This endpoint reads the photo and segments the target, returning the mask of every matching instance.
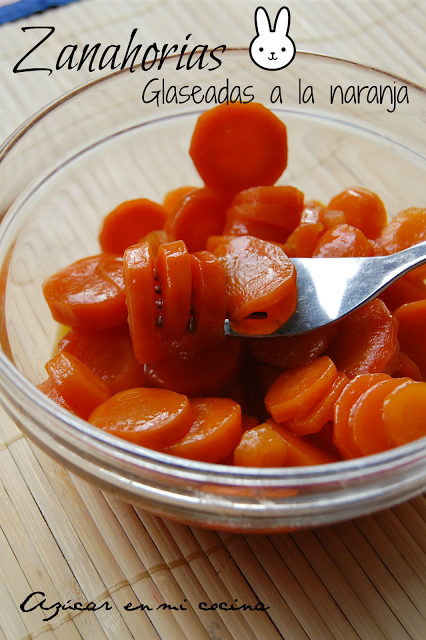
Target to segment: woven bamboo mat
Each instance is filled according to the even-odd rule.
[[[123,502],[72,475],[33,445],[0,409],[0,640],[80,640],[125,640],[129,639],[194,640],[280,640],[426,640],[426,500],[423,496],[381,513],[317,530],[275,535],[236,535],[196,529],[163,520]],[[29,47],[21,26],[56,25],[56,35],[38,53],[37,63],[44,67],[66,43],[125,42],[132,28],[139,27],[142,41],[182,39],[182,34],[193,33],[202,42],[246,46],[252,37],[254,9],[259,2],[171,2],[83,0],[0,28],[0,138],[4,138],[28,116],[58,95],[92,77],[90,73],[12,74],[10,69]],[[380,67],[426,85],[425,54],[426,2],[337,2],[287,2],[292,12],[292,35],[299,48],[327,53]],[[49,610],[22,611],[20,605],[33,591]],[[210,606],[221,602],[250,605],[253,610],[224,611]],[[93,603],[86,612],[67,608],[77,602]],[[268,2],[271,13],[282,3]],[[33,597],[26,606],[31,610],[37,602]],[[65,606],[55,615],[57,602]]]

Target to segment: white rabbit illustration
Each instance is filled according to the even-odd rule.
[[[294,41],[288,36],[290,21],[290,10],[286,7],[281,7],[276,17],[274,28],[272,31],[268,13],[263,7],[258,7],[255,12],[255,23],[257,34],[250,44],[250,54],[251,58],[256,65],[264,69],[271,70],[276,70],[283,69],[291,63],[296,53]]]

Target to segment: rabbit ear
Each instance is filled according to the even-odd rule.
[[[258,36],[263,35],[268,35],[271,31],[271,27],[269,17],[267,11],[262,7],[258,7],[255,12],[255,24]]]
[[[289,29],[290,23],[290,10],[286,7],[281,7],[276,17],[274,28],[274,31],[278,33],[282,36],[287,35]]]

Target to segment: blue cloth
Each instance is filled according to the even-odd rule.
[[[67,4],[76,0],[20,0],[8,5],[0,7],[0,24],[2,24],[23,18],[33,14],[34,13],[43,11],[51,7]]]

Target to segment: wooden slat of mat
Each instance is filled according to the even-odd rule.
[[[181,551],[162,520],[137,508],[137,512],[146,529],[151,536],[155,543],[164,560],[169,564],[182,561],[184,557]],[[279,636],[268,618],[261,614],[261,618],[255,633],[250,633],[250,628],[246,629],[247,637],[263,638],[267,638],[273,640]],[[255,625],[259,622],[259,612],[245,612],[241,615],[250,623],[248,627]],[[240,600],[241,603],[246,603],[255,606],[257,600],[253,597],[249,600]],[[224,588],[220,596],[220,601],[226,601],[227,593]],[[228,598],[227,602],[234,602],[231,591],[231,599]]]
[[[338,594],[337,600],[334,599],[323,583],[323,576],[317,574],[296,543],[293,537],[289,535],[277,534],[269,536],[275,548],[322,617],[334,633],[333,634],[336,638],[345,637],[342,633],[348,626],[348,621],[345,615],[345,608],[352,604],[344,601],[342,603]],[[357,597],[352,593],[351,598],[357,604]],[[363,615],[363,607],[360,606],[356,609]],[[349,634],[354,635],[352,628],[350,628]]]
[[[108,504],[99,490],[92,487],[78,478],[74,476],[74,482],[83,498],[88,509],[98,526],[100,533],[107,537],[113,547],[114,552],[114,556],[122,565],[125,560],[123,552],[126,547],[120,549],[117,539],[110,530],[113,522],[112,512]],[[181,590],[176,589],[173,600],[167,603],[173,606],[180,607],[181,604],[186,607],[186,611],[181,610],[173,612],[176,622],[181,628],[185,637],[197,637],[201,640],[208,640],[208,635],[205,631],[197,615],[189,602],[185,602],[185,598],[190,599],[187,594],[187,590]],[[115,531],[119,536],[119,530]]]
[[[155,541],[150,537],[137,515],[133,507],[110,494],[105,494],[105,497],[112,511],[123,529],[134,549],[146,568],[153,582],[162,596],[157,603],[164,602],[170,604],[178,605],[184,603],[185,595],[170,569],[158,551],[155,545]],[[178,625],[182,614],[180,611],[172,614],[175,616],[175,624]]]
[[[49,528],[47,519],[51,525],[48,514],[44,517],[29,490],[8,448],[0,451],[0,478],[18,516],[25,533],[33,543],[44,566],[52,581],[59,596],[60,601],[65,603],[69,600],[85,602],[87,599],[65,559]],[[93,614],[86,612],[81,612],[73,618],[83,638],[90,640],[106,640],[108,636],[104,632],[97,616],[92,623]],[[56,617],[55,624],[68,618],[69,614],[61,614]],[[86,628],[89,617],[91,621],[90,635],[87,635]],[[23,593],[20,601],[24,600],[28,593]],[[0,423],[2,426],[7,421],[5,417]],[[9,538],[9,544],[14,544],[13,538]],[[7,636],[14,640],[20,636]],[[35,584],[34,590],[39,590]]]
[[[73,522],[69,519],[66,510],[53,490],[41,468],[38,464],[34,464],[35,458],[28,443],[23,439],[13,444],[12,449],[14,458],[37,504],[44,516],[48,520],[51,531],[57,542],[61,541],[60,547],[78,582],[82,587],[86,597],[86,602],[94,602],[101,603],[107,600],[115,604],[109,611],[101,610],[95,613],[103,623],[103,628],[108,637],[112,640],[118,636],[124,640],[130,640],[132,636],[126,618],[131,615],[122,610],[129,600],[128,588],[123,581],[124,577],[115,562],[103,564],[94,547],[86,548],[76,532],[78,521],[73,513]],[[89,518],[85,524],[89,527],[90,522]]]
[[[268,614],[280,633],[295,640],[307,638],[307,634],[287,603],[283,599],[264,569],[254,555],[241,535],[217,534],[200,530],[193,529],[194,534],[203,548],[215,549],[208,554],[212,563],[228,588],[234,596],[240,602],[255,604],[257,600],[270,607]],[[246,586],[239,584],[236,578],[238,574],[235,570],[235,564],[238,568],[250,587],[250,591],[254,592],[255,598],[245,599],[250,596],[247,590],[241,588]],[[255,623],[263,619],[254,617],[253,622]],[[223,544],[223,548],[218,544],[220,540]]]
[[[206,593],[206,597],[202,602],[213,603],[225,602],[229,605],[235,601],[213,567],[208,556],[213,549],[202,549],[192,532],[188,527],[175,522],[164,520],[164,524],[182,556],[184,556]],[[254,638],[262,638],[266,635],[272,638],[276,635],[276,631],[269,621],[260,620],[260,625],[254,628],[250,626],[250,619],[246,619],[245,613],[241,611],[229,612],[218,610],[218,614],[221,618],[221,624],[225,625],[234,638],[244,637],[248,640]],[[212,624],[211,628],[215,635],[221,637],[219,632]],[[219,541],[219,545],[222,550],[223,546]]]
[[[333,601],[332,607],[325,606],[319,611],[315,608],[314,604],[297,581],[267,536],[263,535],[247,535],[246,540],[251,549],[270,577],[274,584],[290,607],[309,637],[314,637],[318,640],[329,639],[332,632],[333,638],[339,638],[334,631],[337,626],[341,632],[342,628],[339,624],[341,613]],[[350,629],[347,637],[350,638],[352,634]]]
[[[351,587],[347,582],[313,532],[307,531],[294,534],[293,537],[299,547],[327,589],[357,632],[360,638],[367,640],[372,637],[381,639],[384,637],[373,617],[360,600],[355,595]]]
[[[374,549],[377,555],[383,562],[392,574],[423,618],[423,625],[426,630],[426,608],[425,585],[418,577],[415,572],[405,560],[392,540],[392,530],[386,528],[386,533],[380,525],[380,513],[375,517],[371,516],[357,520],[357,525]],[[419,565],[422,562],[421,551],[418,559]]]
[[[380,526],[395,547],[396,551],[420,580],[421,592],[426,588],[426,556],[422,546],[418,544],[411,534],[401,522],[396,513],[390,510],[377,513],[374,519]],[[424,608],[421,613],[425,616]]]
[[[377,590],[388,604],[395,615],[411,637],[417,640],[424,640],[425,621],[403,589],[395,579],[391,572],[377,555],[370,542],[361,532],[354,522],[345,522],[335,525],[335,530],[348,548]]]
[[[4,489],[0,484],[0,519],[2,526],[7,532],[12,542],[13,548],[9,543],[5,533],[0,529],[0,563],[2,576],[8,586],[15,608],[23,601],[22,595],[40,591],[52,597],[51,603],[57,602],[59,598],[48,575],[38,561],[37,553],[29,539],[22,540],[23,534],[18,517],[7,497]],[[81,637],[68,614],[60,616],[59,624],[56,616],[50,621],[43,622],[42,617],[49,617],[54,611],[47,612],[41,617],[40,610],[26,612],[22,619],[29,633],[34,637],[39,637],[43,633],[47,640],[61,639],[66,640],[77,640]],[[30,608],[34,605],[34,601],[31,602]],[[42,595],[37,600],[42,601]],[[52,628],[56,630],[52,634]],[[20,544],[23,540],[24,545]]]
[[[315,534],[354,593],[363,606],[387,640],[411,640],[409,635],[371,582],[367,575],[360,566],[332,527],[316,529]]]
[[[244,571],[245,576],[256,595],[262,603],[266,603],[270,606],[269,615],[278,629],[284,636],[289,633],[292,638],[304,638],[307,634],[286,602],[286,607],[283,611],[281,595],[263,567],[250,548],[243,536],[224,533],[219,533],[219,536],[240,571]]]
[[[104,539],[94,521],[92,512],[87,509],[81,495],[73,484],[69,475],[65,470],[38,450],[38,458],[54,493],[73,525],[75,532],[97,571],[105,586],[105,599],[115,604],[132,636],[143,633],[147,640],[158,640],[159,636],[145,613],[127,612],[124,608],[128,603],[137,601],[137,597],[129,582],[122,571],[118,560],[110,551]],[[90,492],[90,485],[86,485]]]

